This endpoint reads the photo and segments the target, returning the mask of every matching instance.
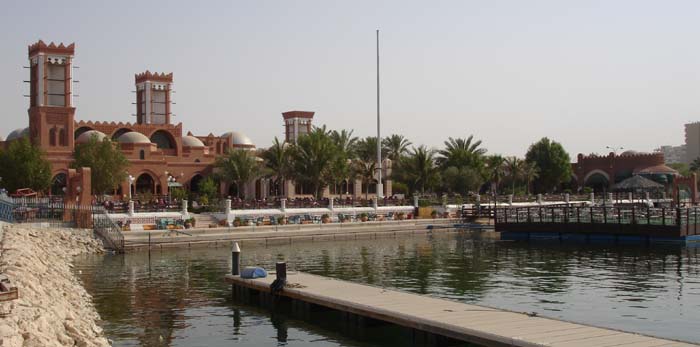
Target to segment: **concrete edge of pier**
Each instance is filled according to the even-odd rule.
[[[289,244],[296,242],[309,242],[390,238],[406,235],[426,234],[434,231],[441,232],[464,227],[460,220],[454,219],[417,219],[415,220],[351,223],[310,224],[269,226],[254,226],[223,228],[205,228],[189,229],[184,231],[136,231],[124,232],[125,250],[129,252],[134,251],[173,248],[216,247],[230,246],[234,241],[242,244],[263,246]],[[497,237],[496,233],[486,232],[486,237]]]

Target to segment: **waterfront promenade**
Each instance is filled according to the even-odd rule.
[[[229,246],[235,241],[243,244],[266,245],[291,244],[296,242],[346,240],[396,237],[401,235],[422,234],[430,232],[433,227],[448,228],[459,226],[460,221],[455,219],[414,219],[412,220],[372,222],[282,225],[272,226],[252,226],[220,228],[208,228],[190,229],[182,231],[174,230],[146,231],[132,231],[124,232],[124,246],[126,252],[152,249]]]
[[[607,346],[636,347],[682,347],[698,345],[647,336],[541,317],[531,314],[515,312],[468,304],[365,285],[302,273],[288,273],[287,286],[278,294],[296,309],[308,313],[325,310],[336,311],[347,324],[362,325],[388,323],[410,329],[415,343],[439,344],[448,339],[470,342],[484,346],[559,347]],[[279,300],[275,301],[270,293],[270,286],[276,276],[272,275],[261,279],[243,279],[238,276],[227,275],[224,280],[232,285],[234,294],[242,299],[268,304],[280,305]]]

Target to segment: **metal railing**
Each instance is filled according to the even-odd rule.
[[[104,208],[96,206],[94,207],[92,212],[93,228],[96,234],[98,234],[103,240],[106,248],[111,249],[118,253],[122,253],[124,250],[124,237],[120,227],[111,219]]]
[[[688,235],[697,235],[700,231],[697,225],[700,220],[700,211],[699,207],[681,208],[654,208],[646,206],[571,206],[561,205],[559,206],[522,207],[508,207],[495,209],[495,219],[497,224],[544,223],[606,224],[674,226],[686,228]]]

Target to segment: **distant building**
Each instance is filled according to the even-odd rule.
[[[700,157],[700,122],[695,122],[693,123],[685,124],[685,152],[684,163],[690,163],[697,158]]]
[[[654,150],[654,152],[663,154],[667,164],[682,163],[686,162],[686,145],[672,146],[668,145],[664,145]]]
[[[677,171],[665,165],[665,161],[664,154],[659,152],[653,153],[645,153],[628,150],[619,154],[611,152],[606,156],[596,155],[587,155],[579,154],[577,157],[577,162],[572,164],[573,175],[572,179],[575,186],[582,187],[590,187],[597,191],[611,190],[615,184],[634,175],[650,176],[661,175],[665,176],[670,175],[678,175]]]

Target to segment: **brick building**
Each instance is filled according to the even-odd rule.
[[[132,186],[126,179],[114,192],[125,197],[131,188],[132,194],[144,193],[167,194],[169,186],[182,186],[191,191],[197,191],[198,182],[213,172],[213,165],[216,157],[232,149],[256,150],[255,144],[245,135],[239,132],[227,132],[220,135],[194,135],[190,132],[184,133],[182,123],[172,123],[171,100],[173,74],[155,73],[148,71],[135,75],[136,100],[136,122],[99,122],[76,120],[76,109],[73,102],[73,60],[76,46],[39,42],[28,46],[30,98],[28,113],[29,127],[13,130],[0,145],[5,146],[9,143],[23,137],[27,137],[46,152],[52,168],[52,192],[59,195],[66,182],[69,165],[72,161],[75,145],[89,141],[92,136],[101,139],[107,137],[113,140],[129,161],[128,173],[135,178]],[[312,129],[313,112],[299,111],[283,112],[287,141],[292,142]],[[259,179],[244,186],[241,193],[247,197],[264,198],[276,193],[270,179]],[[287,197],[307,195],[303,188],[287,181]],[[352,195],[362,195],[361,183],[347,182],[344,189]],[[237,187],[222,183],[220,189],[222,194],[235,196]],[[391,186],[389,181],[385,193],[391,196]],[[326,195],[331,195],[327,188]]]

